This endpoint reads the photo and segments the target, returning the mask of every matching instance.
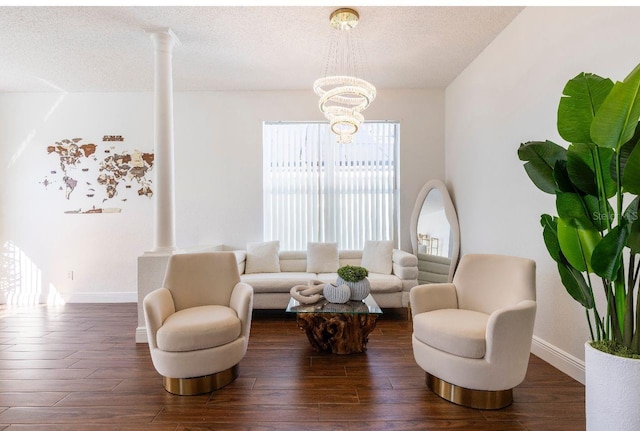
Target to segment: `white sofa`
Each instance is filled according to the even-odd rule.
[[[252,286],[254,290],[254,309],[285,309],[289,301],[291,288],[296,285],[306,284],[312,280],[319,280],[326,283],[335,282],[338,274],[334,272],[307,272],[307,251],[282,251],[278,253],[280,272],[245,273],[247,254],[246,250],[235,250],[236,257],[242,281]],[[395,248],[392,253],[392,267],[391,274],[382,274],[369,271],[368,278],[370,282],[372,295],[381,308],[406,308],[409,303],[409,290],[418,284],[418,261],[414,255]],[[350,265],[361,266],[363,250],[343,250],[338,252],[339,266]]]

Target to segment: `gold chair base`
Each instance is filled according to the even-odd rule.
[[[513,389],[497,391],[488,391],[463,388],[444,381],[426,372],[426,383],[428,388],[432,390],[435,394],[446,400],[456,404],[477,409],[490,410],[500,409],[511,405],[513,401]]]
[[[211,392],[227,385],[235,380],[239,374],[239,367],[237,364],[226,370],[206,376],[190,378],[175,378],[163,377],[163,384],[166,391],[176,395],[197,395]]]

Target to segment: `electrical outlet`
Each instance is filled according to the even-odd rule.
[[[69,270],[67,274],[69,280],[73,280],[74,278],[74,272],[73,270]]]

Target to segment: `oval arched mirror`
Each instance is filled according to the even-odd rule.
[[[458,259],[460,244],[459,224],[454,206],[444,182],[437,180],[431,180],[424,185],[417,198],[410,221],[410,232],[413,252],[418,258],[419,273],[418,278],[419,284],[451,282]]]

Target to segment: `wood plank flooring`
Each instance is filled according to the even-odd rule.
[[[255,311],[248,352],[240,365],[240,377],[230,385],[209,395],[189,397],[173,396],[162,389],[162,380],[152,366],[147,345],[133,342],[137,320],[135,304],[68,304],[60,307],[0,308],[0,430],[78,431],[95,430],[203,431],[207,430],[238,431],[303,430],[310,431],[490,430],[495,431],[520,430],[571,431],[585,429],[584,386],[532,355],[526,381],[514,390],[515,404],[499,411],[478,411],[454,405],[437,397],[426,388],[424,372],[414,363],[411,347],[411,325],[402,311],[385,310],[370,338],[367,353],[343,356],[313,353],[303,332],[297,328],[294,318],[281,312]]]

